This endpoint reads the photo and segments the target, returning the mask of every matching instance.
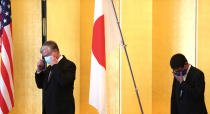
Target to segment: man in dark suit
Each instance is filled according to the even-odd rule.
[[[198,69],[189,64],[187,60],[184,55],[180,54],[176,54],[171,58],[170,63],[170,65],[173,71],[173,75],[174,77],[172,90],[171,103],[171,114],[207,114],[207,112],[204,100],[205,81],[204,77],[204,73]]]
[[[75,76],[76,68],[75,64],[67,59],[66,60],[66,56],[60,55],[58,46],[57,45],[54,41],[48,41],[43,44],[43,45],[40,50],[41,53],[44,58],[44,60],[42,59],[38,62],[37,66],[37,70],[35,74],[35,78],[37,86],[37,87],[43,90],[43,114],[74,114],[75,112],[75,106],[73,94]],[[44,68],[44,61],[48,63],[49,65],[45,70]]]

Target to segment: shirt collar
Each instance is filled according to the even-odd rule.
[[[63,57],[63,55],[61,55],[58,59],[58,63]]]
[[[187,72],[184,76],[184,82],[186,79],[188,74],[191,67],[191,66],[190,64],[187,70]]]

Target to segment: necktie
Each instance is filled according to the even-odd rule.
[[[50,70],[48,78],[48,83],[51,77],[52,73],[52,72]]]

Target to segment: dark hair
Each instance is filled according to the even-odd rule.
[[[57,50],[59,53],[59,49],[56,43],[57,42],[51,41],[46,41],[42,46],[40,50],[41,54],[42,53],[44,48],[46,47],[50,47],[49,48],[52,53],[53,50]]]
[[[170,65],[173,70],[174,70],[180,67],[184,67],[185,63],[188,62],[184,55],[180,53],[173,55],[170,61]]]

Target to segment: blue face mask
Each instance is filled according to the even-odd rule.
[[[184,70],[180,72],[176,72],[177,77],[178,76],[181,76],[181,73],[183,77],[187,72],[187,70],[185,68]]]
[[[52,58],[52,56],[46,56],[48,57],[44,57],[45,60],[49,65]]]

